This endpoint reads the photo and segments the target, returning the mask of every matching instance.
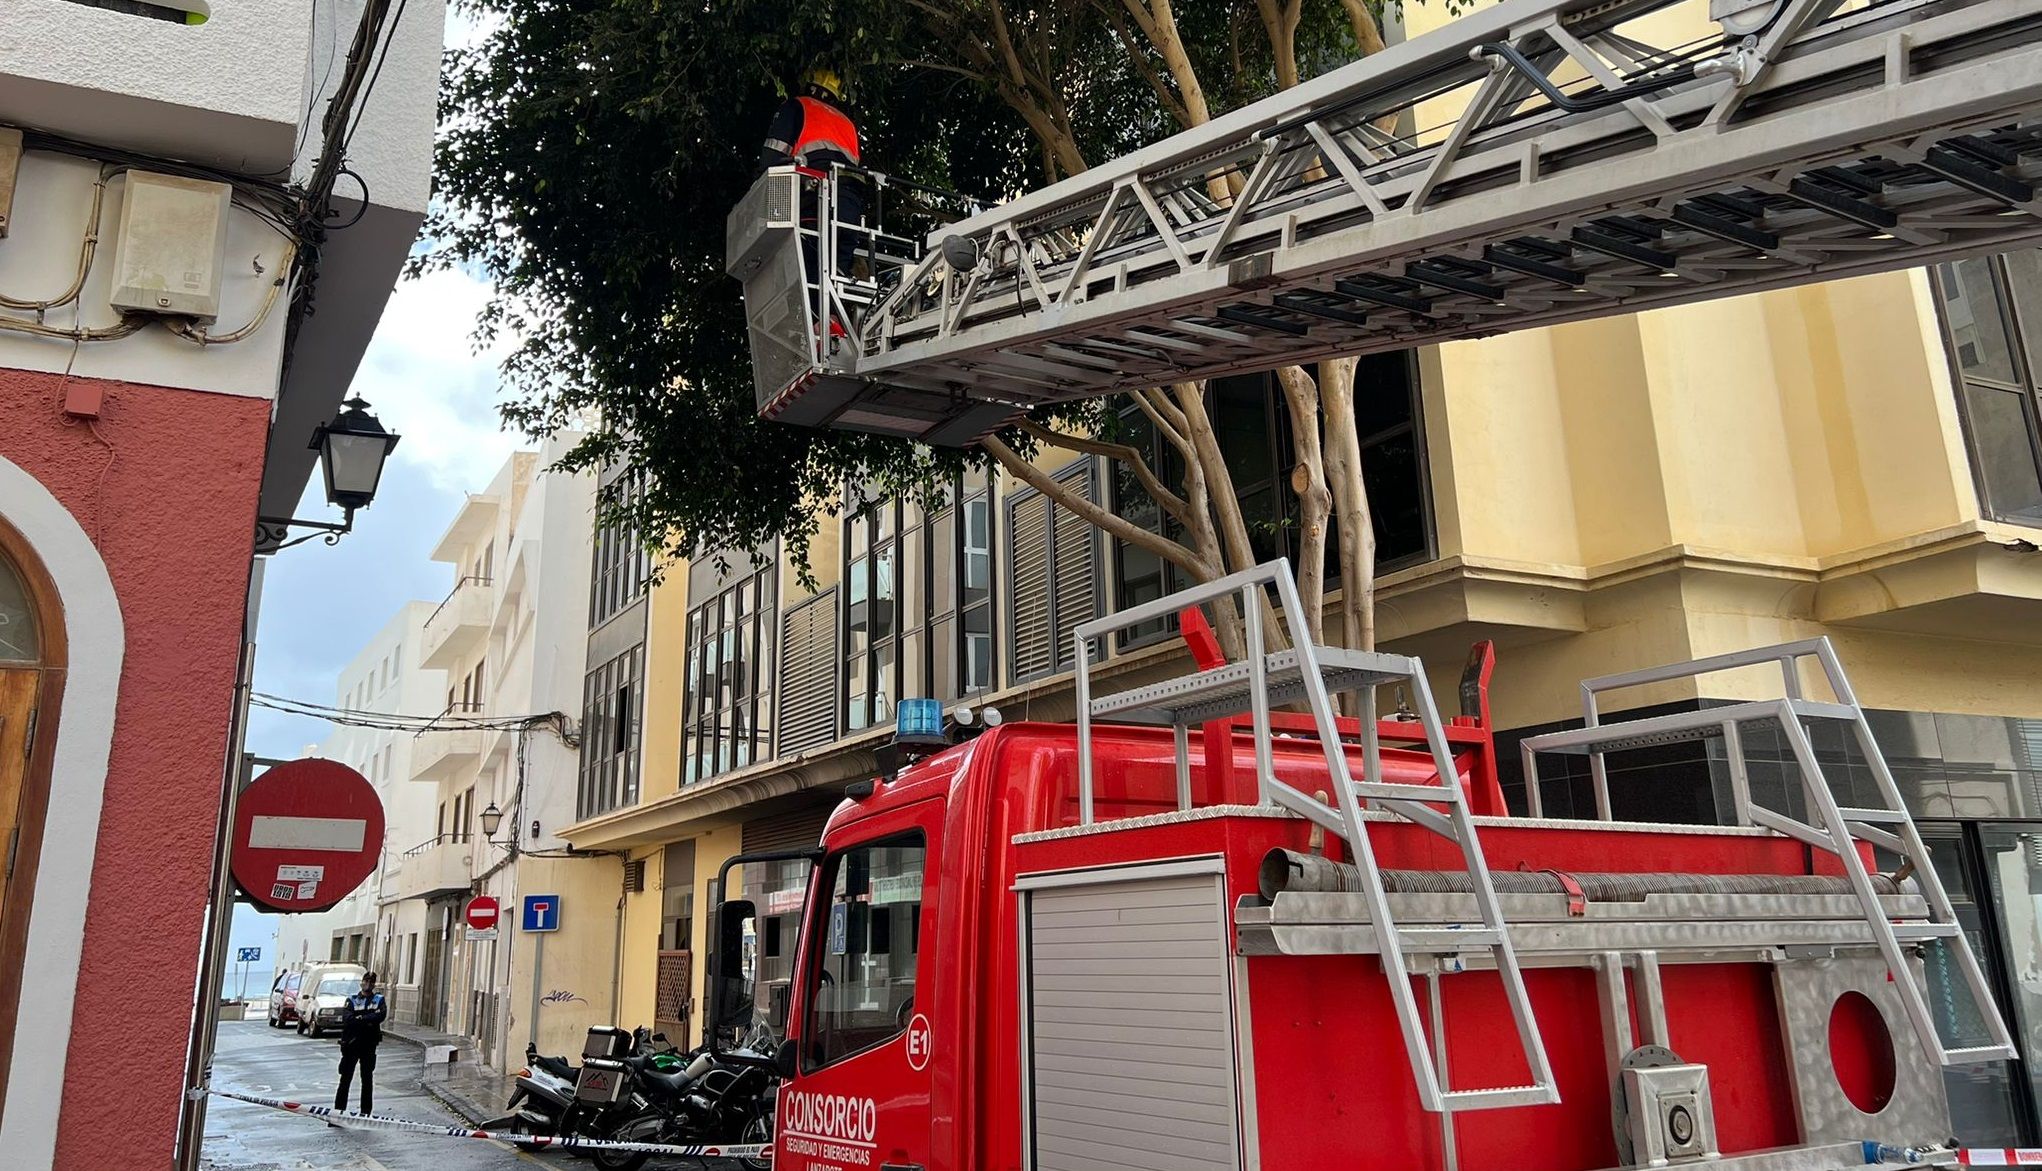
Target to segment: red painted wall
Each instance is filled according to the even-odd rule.
[[[75,517],[105,560],[124,617],[126,650],[89,904],[56,1157],[58,1171],[168,1166],[172,1157],[246,592],[270,402],[260,399],[103,380],[100,418],[89,425],[61,413],[66,385],[90,380],[0,368],[0,454],[39,480]]]

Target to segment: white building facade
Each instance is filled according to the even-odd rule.
[[[453,588],[424,624],[421,664],[444,673],[443,712],[450,726],[421,736],[411,758],[415,786],[433,795],[432,831],[408,849],[385,897],[421,920],[418,1021],[472,1039],[474,1053],[500,1068],[515,1069],[528,1042],[548,1052],[573,1051],[588,1025],[608,1022],[615,1006],[615,947],[622,866],[614,857],[572,855],[557,832],[573,821],[582,703],[595,479],[550,470],[575,439],[569,434],[510,459],[485,490],[469,497],[432,554],[453,568]],[[471,937],[462,912],[477,895],[496,899],[502,918],[494,936]],[[520,913],[528,896],[550,904],[529,932]],[[484,832],[489,810],[501,818],[494,836]]]

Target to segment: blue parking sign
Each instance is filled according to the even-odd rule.
[[[525,932],[548,932],[560,930],[560,896],[553,894],[524,895],[522,903],[521,930]]]

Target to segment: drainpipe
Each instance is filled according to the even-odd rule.
[[[244,755],[248,704],[255,650],[253,634],[263,573],[260,560],[251,563],[244,614],[244,635],[230,715],[213,856],[212,892],[206,917],[191,1030],[188,1044],[174,1162],[175,1171],[196,1171],[204,1138],[207,1098],[201,1087],[209,1086],[218,1020],[219,996],[224,978],[234,899],[229,857],[238,794],[251,777],[253,759]]]

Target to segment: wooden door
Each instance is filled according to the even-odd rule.
[[[4,860],[4,871],[0,871],[0,938],[5,938],[7,897],[16,865],[21,833],[21,809],[29,760],[30,738],[40,683],[40,672],[32,668],[0,669],[0,853]]]

